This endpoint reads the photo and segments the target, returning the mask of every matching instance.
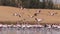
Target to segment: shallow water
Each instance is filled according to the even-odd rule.
[[[50,28],[52,29],[44,28],[0,28],[0,34],[60,34],[60,33],[59,29],[54,29]]]

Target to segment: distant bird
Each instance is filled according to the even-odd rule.
[[[49,12],[51,16],[55,16],[53,15],[57,14],[59,13],[53,11],[54,12]]]
[[[7,24],[8,28],[12,26],[13,25],[8,25]]]
[[[21,17],[21,15],[17,15],[20,17]]]
[[[18,16],[18,14],[16,13],[12,14],[15,16]]]
[[[52,16],[55,14],[53,13],[49,14]]]
[[[22,28],[25,28],[26,27],[23,23],[22,26]]]
[[[52,28],[57,28],[57,25],[52,25]]]
[[[16,13],[12,14],[15,16],[21,17],[21,15]]]
[[[39,14],[41,11],[42,10],[39,10]]]
[[[18,30],[20,30],[21,26],[20,24],[16,24],[17,31]]]
[[[44,19],[35,18],[35,20],[38,22],[40,22]]]
[[[44,27],[48,27],[47,23],[46,25],[45,23]]]
[[[37,16],[41,11],[40,10],[35,13],[34,12],[34,16]]]
[[[39,13],[34,13],[34,16],[37,16],[38,14]]]
[[[36,14],[38,14],[42,11],[40,10],[36,12],[38,13]]]
[[[24,9],[21,5],[21,10],[23,10]]]
[[[21,27],[21,25],[20,24],[16,24],[17,27]]]
[[[33,27],[39,28],[43,28],[45,26],[41,25],[33,25]]]
[[[47,28],[52,28],[50,27],[52,26],[47,24]]]
[[[56,27],[60,29],[60,25],[59,25]]]
[[[32,18],[38,15],[41,11],[39,11],[35,13],[34,14],[33,16],[29,16]]]
[[[0,32],[2,30],[2,26],[4,25],[0,24]]]
[[[13,24],[9,24],[11,25],[8,25],[8,28],[13,28]]]
[[[41,28],[45,27],[43,25],[39,25],[40,29]]]
[[[35,16],[30,16],[32,18]]]
[[[12,26],[15,28],[17,28],[17,26],[15,25]]]
[[[0,28],[4,25],[0,24]]]
[[[3,28],[7,28],[8,27],[6,23],[5,25],[2,25]]]
[[[28,28],[31,28],[33,26],[31,25],[27,25]]]

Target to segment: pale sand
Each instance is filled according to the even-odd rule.
[[[56,10],[46,9],[25,9],[21,10],[20,8],[11,7],[5,6],[0,6],[0,21],[3,21],[1,22],[6,21],[12,21],[10,22],[19,21],[25,19],[24,21],[28,21],[32,22],[36,20],[34,19],[37,18],[44,19],[39,23],[60,23],[60,10]],[[37,13],[35,12],[39,10],[41,10],[41,13],[36,16],[32,18],[29,16],[33,16],[35,14],[33,13]],[[53,16],[50,15],[49,12],[54,12],[53,11],[58,13]],[[21,15],[21,17],[15,16],[13,16],[13,13],[16,13]]]

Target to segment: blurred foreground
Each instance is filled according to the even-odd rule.
[[[23,28],[15,27],[17,28],[12,27],[6,28],[8,27],[2,27],[4,28],[0,28],[0,34],[60,34],[60,29],[56,28],[57,29],[53,28],[55,29],[51,28],[49,29],[44,27],[42,28],[34,28],[36,27],[28,28],[27,27]]]

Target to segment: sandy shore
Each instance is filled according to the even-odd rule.
[[[10,22],[11,21],[11,22],[18,22],[18,21],[29,22],[32,23],[32,22],[35,22],[36,23],[36,21],[35,18],[38,18],[38,19],[44,19],[41,22],[38,23],[58,23],[59,24],[60,23],[60,10],[51,10],[51,9],[23,9],[23,10],[19,8],[15,8],[16,7],[0,6],[0,20],[1,22],[8,21]],[[32,19],[31,16],[33,16],[35,13],[40,10],[41,12],[37,16],[34,16]],[[50,13],[55,12],[55,13],[58,13],[53,16],[51,16]],[[13,14],[16,13],[16,14],[19,14],[21,17],[18,16],[14,16]],[[49,12],[50,12],[50,13]]]

